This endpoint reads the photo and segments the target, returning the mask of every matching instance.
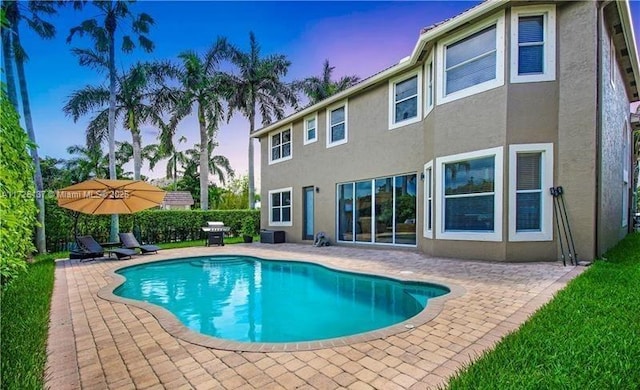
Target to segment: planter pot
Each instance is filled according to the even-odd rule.
[[[245,235],[243,235],[244,244],[245,243],[252,243],[253,241],[253,236]]]

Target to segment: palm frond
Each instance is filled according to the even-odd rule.
[[[109,91],[102,87],[85,86],[84,88],[74,91],[63,108],[65,114],[72,117],[75,123],[81,115],[82,116],[97,110],[105,108],[108,103],[109,97]]]
[[[80,65],[90,67],[102,72],[108,70],[108,61],[104,53],[99,52],[91,49],[72,48],[71,50],[73,54],[77,57]]]

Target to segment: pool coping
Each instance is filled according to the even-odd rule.
[[[426,283],[447,288],[449,293],[433,298],[429,298],[427,306],[420,313],[404,321],[382,328],[349,336],[311,341],[274,343],[260,342],[251,343],[228,340],[202,334],[192,330],[182,324],[178,318],[166,309],[156,305],[141,301],[118,296],[113,293],[115,289],[125,282],[126,278],[116,272],[120,270],[132,267],[132,265],[125,265],[107,270],[104,275],[111,277],[111,281],[105,286],[98,290],[97,295],[101,299],[133,306],[145,310],[157,319],[163,329],[173,336],[184,341],[205,347],[231,351],[256,352],[283,352],[310,351],[319,349],[346,346],[356,343],[381,339],[409,331],[430,321],[437,317],[448,300],[462,296],[467,292],[463,287],[450,283],[435,282],[421,279],[401,276],[384,272],[364,272],[308,259],[293,260],[289,259],[267,259],[257,256],[247,256],[267,261],[299,262],[313,264],[332,270],[375,277],[382,277],[401,282],[409,282]],[[177,257],[166,259],[147,259],[137,263],[133,266],[151,263],[170,261],[188,257]],[[212,257],[210,256],[195,256],[199,257]]]

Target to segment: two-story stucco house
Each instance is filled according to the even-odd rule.
[[[411,55],[395,65],[334,96],[253,133],[260,140],[262,156],[261,166],[262,228],[285,231],[288,242],[311,240],[321,230],[336,244],[411,247],[430,255],[505,261],[552,261],[561,257],[550,187],[562,186],[577,253],[581,261],[595,258],[619,241],[629,231],[632,170],[630,103],[638,100],[638,60],[628,3],[611,1],[558,2],[488,1],[444,22],[422,31]]]

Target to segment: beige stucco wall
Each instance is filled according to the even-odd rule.
[[[601,60],[602,90],[602,103],[601,107],[602,125],[600,168],[599,172],[600,180],[600,196],[598,204],[599,225],[598,236],[598,255],[602,254],[627,234],[627,227],[622,224],[623,207],[622,198],[630,194],[623,192],[623,166],[625,135],[625,128],[628,128],[629,110],[629,101],[617,57],[612,68],[611,46],[612,22],[608,21],[602,26],[601,33],[602,56]],[[631,165],[629,160],[627,181],[630,189],[632,185],[631,174]],[[603,14],[609,16],[611,12],[617,12],[614,8]]]
[[[434,160],[439,157],[497,147],[503,147],[503,167],[502,242],[492,242],[439,239],[434,220],[434,239],[423,238],[424,196],[423,181],[419,181],[417,201],[417,250],[437,256],[471,258],[501,261],[553,261],[559,258],[557,235],[554,223],[554,241],[528,242],[512,242],[508,241],[509,215],[509,145],[532,143],[554,143],[554,186],[564,186],[566,203],[577,251],[581,259],[592,259],[595,255],[597,197],[596,187],[596,4],[591,2],[557,2],[556,81],[512,84],[509,80],[510,13],[507,9],[505,20],[506,44],[503,86],[444,104],[436,105],[429,115],[420,122],[390,130],[388,124],[389,106],[388,79],[348,98],[348,143],[330,148],[326,147],[326,107],[318,111],[318,142],[303,146],[303,123],[300,119],[293,124],[293,159],[269,165],[269,137],[262,137],[262,227],[287,231],[287,241],[300,243],[302,234],[302,187],[317,186],[320,191],[315,193],[315,232],[324,230],[335,243],[336,225],[336,188],[338,183],[411,173],[420,175],[426,162]],[[293,227],[269,227],[268,222],[268,190],[293,187]],[[613,216],[612,210],[620,210],[621,195],[614,193],[601,210],[607,224],[621,215]],[[616,242],[621,234],[620,229],[599,234],[607,242]],[[629,102],[612,95],[616,101],[615,116]],[[604,152],[609,157],[621,152],[612,146]],[[615,170],[620,161],[612,161],[602,169]],[[620,126],[613,124],[606,132],[619,132]]]
[[[269,142],[266,136],[261,142],[262,168],[261,188],[262,208],[268,210],[268,191],[275,189],[293,187],[293,227],[273,227],[268,225],[268,211],[261,214],[261,227],[270,229],[285,230],[288,242],[302,242],[302,188],[308,186],[319,186],[319,192],[315,193],[315,232],[324,231],[335,242],[336,187],[337,183],[370,179],[378,177],[421,172],[423,164],[423,137],[422,124],[418,123],[391,130],[388,129],[388,83],[382,83],[362,94],[351,97],[348,101],[348,143],[326,148],[326,109],[318,110],[318,141],[304,146],[303,121],[295,122],[293,128],[293,159],[269,165]]]
[[[596,186],[595,167],[596,145],[596,42],[596,2],[572,2],[557,4],[558,28],[557,32],[558,52],[561,56],[558,62],[559,93],[557,158],[555,186],[564,186],[565,198],[577,252],[582,259],[592,259],[595,254],[595,223]]]

